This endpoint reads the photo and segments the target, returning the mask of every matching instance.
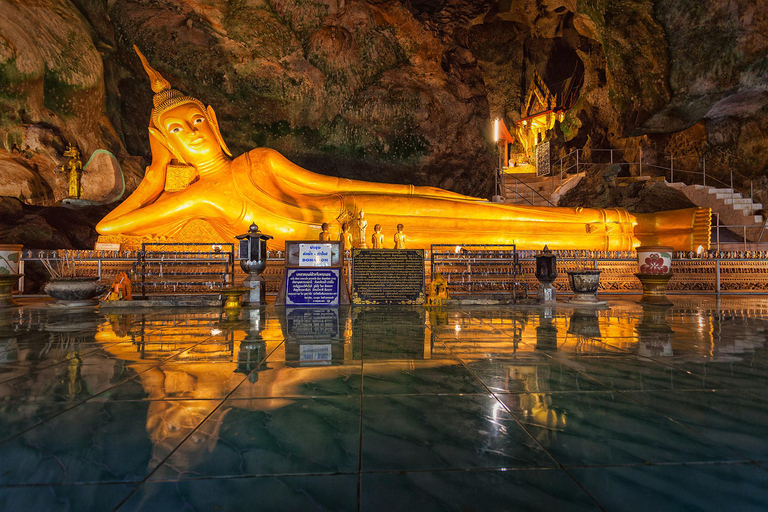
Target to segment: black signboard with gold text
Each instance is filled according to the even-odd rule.
[[[425,303],[424,266],[424,249],[352,249],[352,286],[351,299],[353,304],[372,304],[376,305],[397,304],[421,304]]]

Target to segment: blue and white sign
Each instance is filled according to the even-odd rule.
[[[330,267],[332,260],[332,251],[331,244],[315,243],[301,243],[299,246],[299,267]]]
[[[305,365],[330,365],[332,361],[332,344],[303,344],[299,346],[299,361]]]
[[[341,269],[335,268],[333,269],[286,269],[285,306],[338,306],[340,297]]]
[[[297,340],[303,342],[311,342],[318,340],[338,339],[340,337],[339,326],[339,311],[337,308],[323,307],[304,307],[298,308],[294,307],[286,308],[286,331],[285,335],[287,340]]]

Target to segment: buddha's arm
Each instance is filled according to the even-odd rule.
[[[356,180],[327,176],[309,171],[293,163],[278,152],[267,148],[258,148],[250,152],[251,161],[258,165],[260,164],[270,169],[272,175],[280,181],[282,185],[304,194],[360,193],[365,194],[400,195],[409,195],[473,201],[485,201],[482,199],[463,195],[433,187],[379,183]]]
[[[152,237],[167,236],[172,236],[190,219],[201,218],[210,220],[221,219],[229,219],[231,212],[240,212],[242,205],[235,207],[235,203],[231,197],[214,197],[210,194],[204,198],[195,194],[190,194],[188,189],[186,193],[166,193],[150,204],[104,220],[96,227],[100,234],[118,234],[128,236],[148,236]]]
[[[124,201],[108,214],[97,224],[96,229],[100,234],[124,234],[114,228],[115,220],[129,213],[137,210],[156,201],[164,189],[167,167],[171,160],[170,152],[152,137],[150,137],[153,159],[150,165],[146,169],[144,178],[134,192]]]

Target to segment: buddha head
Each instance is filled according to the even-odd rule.
[[[198,99],[185,95],[179,91],[171,88],[170,83],[151,67],[142,53],[134,46],[150,79],[152,89],[155,93],[149,129],[150,135],[163,145],[180,163],[194,165],[215,159],[223,154],[231,158],[232,156],[221,135],[215,113],[210,105],[206,108]]]

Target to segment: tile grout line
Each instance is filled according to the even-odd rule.
[[[469,368],[464,360],[457,356],[462,365],[470,372],[502,407],[503,409],[507,411],[520,428],[524,431],[529,438],[533,440],[540,449],[555,462],[560,470],[564,471],[567,476],[579,487],[600,510],[607,512],[607,509],[569,472],[563,464],[542,445],[507,406],[493,391],[488,388],[484,382]],[[491,323],[491,328],[497,332],[499,332]],[[446,344],[447,348],[453,353],[453,350]],[[480,319],[481,323],[485,323],[485,320]]]
[[[67,357],[60,361],[36,368],[35,371],[46,370],[68,362],[74,357]],[[117,344],[125,342],[111,342],[107,344],[102,344],[89,350],[80,356],[89,355],[104,349],[104,346]],[[22,375],[23,376],[12,377],[4,380],[0,380],[0,384],[4,384],[8,382],[28,376]],[[105,314],[103,315],[97,310],[92,311],[98,316],[102,323],[105,321]],[[161,313],[146,313],[152,317]],[[87,330],[81,330],[80,332],[87,332]],[[97,343],[94,338],[93,343]]]
[[[555,358],[550,354],[545,352],[541,354],[555,363],[560,364],[569,368],[581,375],[596,382],[607,389],[604,392],[616,393],[650,411],[654,414],[712,442],[729,452],[742,458],[742,460],[734,462],[749,463],[755,463],[757,462],[742,453],[727,446],[720,445],[714,439],[697,429],[659,412],[648,405],[620,390],[606,384],[597,378],[585,373],[574,366],[565,362]],[[645,360],[660,364],[668,368],[684,372],[690,375],[696,375],[673,365],[663,362],[658,362],[653,359],[626,351],[625,355],[630,355],[641,358]],[[496,332],[504,336],[509,337],[509,335],[490,324],[490,327]],[[574,481],[576,481],[564,465],[562,467]],[[527,346],[534,348],[529,342],[520,341]],[[714,463],[728,461],[711,461]],[[485,323],[485,319],[480,321]]]
[[[616,393],[650,411],[654,414],[663,418],[716,444],[717,441],[701,431],[667,415],[657,411],[648,405],[628,394],[630,390],[620,390],[605,383],[596,377],[589,375],[567,361],[563,361],[554,357],[550,354],[543,352],[542,355],[554,362],[567,367],[586,378],[591,380],[605,387],[605,391],[598,390],[597,392],[609,393]],[[673,365],[662,362],[658,362],[650,358],[629,352],[626,352],[630,355],[649,361],[660,364],[668,368],[684,372],[690,375],[696,375],[690,372],[687,372]],[[742,453],[727,446],[719,445],[730,453],[740,456],[743,460],[752,461],[749,457]],[[673,392],[676,390],[659,390],[658,392]],[[509,336],[502,331],[495,329],[500,334]],[[521,342],[530,347],[532,346],[526,342]],[[708,390],[692,390],[695,391],[710,391]]]
[[[88,402],[97,402],[94,399],[116,388],[129,382],[134,381],[141,375],[168,362],[173,359],[182,354],[197,347],[198,345],[206,342],[212,338],[212,335],[203,340],[166,358],[159,361],[155,364],[149,363],[149,367],[126,380],[113,385],[105,389],[100,392],[80,401],[40,422],[17,433],[5,439],[0,440],[0,445],[4,444],[15,439],[24,434]],[[47,404],[56,404],[65,402],[50,402]]]
[[[357,512],[361,512],[362,502],[362,464],[363,442],[363,406],[364,398],[365,346],[365,325],[361,319],[362,327],[361,326],[360,368],[359,416],[358,462],[357,481]]]
[[[124,505],[147,481],[159,468],[163,466],[174,453],[228,400],[231,395],[235,393],[240,386],[248,379],[248,375],[257,370],[259,365],[264,361],[281,346],[285,344],[285,339],[260,361],[256,368],[243,378],[240,383],[231,390],[225,397],[220,400],[219,404],[210,411],[169,453],[165,458],[158,463],[152,471],[151,471],[141,480],[136,488],[129,492],[127,496],[117,505],[112,510],[116,511]]]

